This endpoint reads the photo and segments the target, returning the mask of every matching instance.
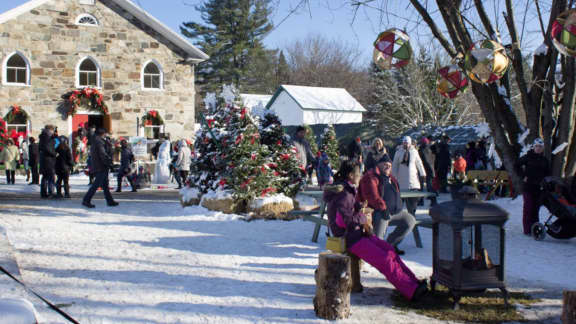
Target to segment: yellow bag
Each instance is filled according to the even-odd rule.
[[[346,251],[346,247],[345,238],[343,237],[335,237],[327,236],[326,243],[326,249],[336,253],[343,253]]]

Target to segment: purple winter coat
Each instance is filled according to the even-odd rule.
[[[345,236],[347,248],[351,247],[364,237],[363,226],[367,221],[366,216],[360,212],[361,206],[355,199],[357,190],[347,182],[330,185],[325,186],[323,197],[324,201],[327,205],[328,222],[333,236],[340,237]],[[341,216],[346,228],[340,227],[337,223],[337,216],[338,212]]]

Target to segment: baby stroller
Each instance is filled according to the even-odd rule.
[[[534,223],[531,229],[532,236],[537,240],[543,240],[547,234],[556,239],[568,239],[576,237],[576,208],[564,205],[559,200],[556,193],[557,188],[561,190],[561,195],[567,199],[570,203],[576,203],[569,190],[567,185],[564,180],[558,177],[546,177],[543,181],[541,186],[543,190],[541,198],[541,204],[547,208],[550,213],[550,215],[544,223]]]

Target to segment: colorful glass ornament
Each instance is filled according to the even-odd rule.
[[[410,38],[406,33],[394,28],[380,33],[374,44],[373,60],[376,65],[383,70],[387,70],[393,68],[400,68],[406,66],[410,61],[412,54],[412,49],[409,42]]]
[[[495,81],[504,76],[509,66],[510,61],[503,46],[495,41],[489,40],[483,40],[475,43],[470,50],[466,53],[465,60],[465,68],[470,79],[478,83],[490,83]]]
[[[442,68],[438,71],[437,87],[437,91],[442,95],[447,98],[453,99],[466,90],[469,84],[468,79],[465,74],[458,65],[452,64],[454,65],[449,65]]]
[[[576,57],[576,9],[571,9],[560,14],[553,23],[551,34],[553,45],[563,55],[572,57]]]

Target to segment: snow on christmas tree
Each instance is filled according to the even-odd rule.
[[[336,138],[336,134],[333,125],[330,125],[325,128],[321,137],[321,151],[327,153],[331,165],[333,170],[338,170],[340,166],[339,149],[338,142]]]
[[[261,143],[267,146],[271,153],[273,162],[275,174],[279,177],[278,184],[278,192],[284,194],[289,197],[294,197],[300,189],[305,178],[305,172],[304,167],[300,165],[295,153],[296,148],[291,144],[289,138],[285,133],[278,116],[272,112],[267,112],[261,120],[261,125],[260,129],[261,137]]]

